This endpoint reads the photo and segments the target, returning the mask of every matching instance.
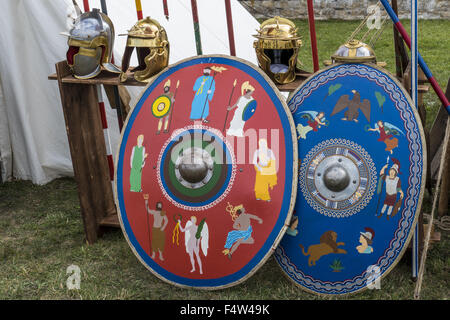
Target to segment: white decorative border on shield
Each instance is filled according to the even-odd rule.
[[[236,161],[234,151],[229,143],[225,138],[220,131],[214,128],[209,127],[201,125],[192,125],[177,129],[176,129],[166,141],[162,147],[158,158],[157,165],[157,176],[158,184],[165,197],[173,204],[177,207],[185,210],[194,211],[200,211],[209,209],[213,207],[223,200],[229,193],[233,185],[236,173]],[[162,158],[166,149],[170,142],[172,142],[175,137],[189,130],[205,130],[214,134],[218,136],[225,144],[230,154],[232,162],[231,164],[232,166],[231,175],[227,187],[221,195],[217,199],[210,203],[206,205],[197,207],[193,207],[182,204],[178,202],[170,196],[164,187],[161,177],[160,169]]]

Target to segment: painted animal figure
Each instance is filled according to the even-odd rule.
[[[337,233],[333,231],[325,231],[320,238],[320,243],[309,246],[307,251],[305,252],[303,244],[298,244],[302,250],[302,252],[305,256],[309,256],[308,263],[309,267],[310,266],[316,265],[316,261],[318,261],[322,256],[327,255],[333,253],[346,254],[347,251],[338,247],[346,244],[343,242],[337,242]]]
[[[361,110],[365,117],[370,123],[370,115],[371,105],[369,99],[364,99],[361,103],[360,93],[352,89],[353,97],[350,101],[350,95],[342,95],[337,102],[335,106],[331,115],[332,116],[337,113],[345,109],[348,110],[345,112],[343,120],[352,121],[358,122],[359,110]]]

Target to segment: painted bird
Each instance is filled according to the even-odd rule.
[[[331,115],[332,116],[337,113],[347,108],[349,109],[346,111],[342,120],[353,121],[358,122],[359,110],[361,110],[365,117],[370,123],[370,115],[371,105],[369,99],[364,99],[361,103],[360,93],[352,89],[353,97],[350,101],[349,95],[342,95],[337,102],[335,106]]]

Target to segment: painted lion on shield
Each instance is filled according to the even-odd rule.
[[[310,266],[316,265],[316,261],[320,259],[322,256],[327,255],[332,253],[345,254],[347,253],[347,251],[337,247],[339,246],[343,246],[346,244],[343,242],[337,242],[337,233],[331,230],[324,232],[320,238],[320,243],[309,246],[307,251],[305,252],[303,244],[299,244],[299,246],[302,250],[302,252],[305,256],[309,256],[308,263],[309,267]]]

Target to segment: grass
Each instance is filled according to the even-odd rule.
[[[165,283],[154,276],[139,262],[132,252],[119,229],[113,229],[105,234],[95,245],[87,245],[84,241],[84,233],[79,208],[76,182],[70,178],[62,178],[43,186],[38,186],[26,181],[10,182],[0,185],[0,299],[185,299],[276,299],[285,300],[308,299],[333,299],[320,297],[305,292],[294,285],[283,273],[272,257],[251,278],[239,285],[224,290],[212,291],[201,291],[190,289],[181,289]],[[433,246],[429,252],[422,293],[422,299],[450,299],[450,232],[442,232],[442,240]],[[396,267],[381,281],[381,290],[368,290],[339,299],[412,299],[415,283],[410,279],[411,272],[410,259],[407,253]],[[70,274],[66,274],[67,267],[73,264],[81,268],[81,279],[80,290],[67,290],[66,282]]]
[[[243,283],[229,289],[214,291],[202,291],[182,289],[169,285],[152,275],[135,257],[119,229],[114,229],[106,233],[94,246],[85,244],[76,183],[71,177],[57,180],[43,186],[37,186],[28,181],[17,181],[0,184],[0,299],[235,299],[281,299],[285,300],[308,299],[337,299],[320,297],[305,292],[294,285],[283,273],[273,258],[269,259],[252,277]],[[446,30],[450,30],[450,21],[421,21],[419,25],[420,34],[419,43],[420,50],[444,90],[450,74],[450,56],[447,50],[450,46],[450,37],[442,37]],[[433,245],[428,254],[427,265],[422,292],[422,299],[450,299],[450,233],[442,231],[442,241]],[[381,282],[381,290],[368,290],[339,299],[412,299],[415,283],[410,279],[411,271],[410,259],[407,254]],[[350,35],[359,22],[319,21],[317,27],[320,61],[327,59]],[[387,69],[394,73],[395,67],[392,42],[392,28],[388,26],[374,48],[379,60],[388,62]],[[312,69],[307,21],[296,21],[303,36],[304,45],[300,54],[305,68]],[[71,264],[79,265],[81,272],[81,290],[68,290],[66,284],[69,275],[66,271]],[[431,123],[440,104],[433,92],[425,95],[425,102],[429,113],[427,125]],[[430,199],[426,197],[425,202],[428,212]],[[410,24],[404,21],[405,27]]]

